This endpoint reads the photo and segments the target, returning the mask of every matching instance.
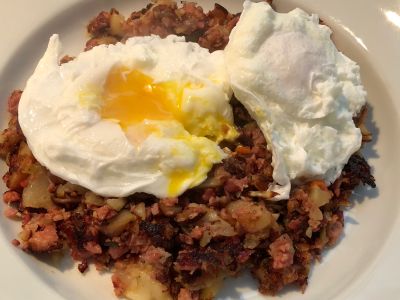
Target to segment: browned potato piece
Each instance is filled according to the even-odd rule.
[[[106,200],[107,205],[109,206],[113,209],[117,211],[119,211],[124,207],[127,202],[127,199],[125,198],[110,198]]]
[[[146,208],[144,203],[142,202],[139,203],[132,207],[131,211],[137,216],[143,220],[147,219],[146,218]]]
[[[169,293],[168,287],[162,284],[162,283],[155,279],[156,273],[149,264],[135,263],[130,263],[129,265],[123,264],[117,264],[116,271],[113,277],[114,286],[117,286],[124,297],[128,299],[135,300],[171,300],[173,299]]]
[[[200,241],[200,246],[203,247],[207,245],[211,240],[214,237],[220,236],[224,236],[228,237],[236,235],[236,233],[232,225],[227,222],[220,217],[218,215],[215,210],[209,210],[196,224],[200,226],[204,226],[206,229]]]
[[[316,181],[312,183],[311,183],[309,195],[309,199],[318,207],[320,207],[328,203],[332,197],[333,196],[332,192],[327,189],[324,183],[318,182],[320,181]]]
[[[110,220],[109,224],[103,227],[102,230],[106,235],[111,236],[116,236],[122,233],[129,223],[136,220],[138,218],[128,210],[122,210],[119,214],[112,219]]]
[[[51,195],[48,189],[50,184],[47,173],[42,167],[35,168],[34,174],[31,175],[28,186],[24,190],[22,196],[22,204],[24,207],[35,208],[42,208],[49,209],[55,207],[55,205],[52,200]]]
[[[84,200],[83,200],[86,204],[91,205],[97,206],[99,207],[104,205],[105,204],[105,200],[100,196],[96,195],[96,194],[90,191],[87,191],[84,196]]]
[[[239,200],[232,202],[227,206],[227,210],[234,220],[235,219],[246,232],[255,233],[266,229],[271,226],[273,221],[273,217],[271,213],[263,206],[250,201],[242,200]]]
[[[11,189],[18,189],[21,187],[20,183],[28,178],[32,168],[37,165],[33,163],[35,160],[28,146],[25,142],[21,142],[19,146],[18,155],[18,169],[12,172],[7,182],[7,186]]]
[[[125,21],[125,18],[120,14],[115,11],[114,10],[111,14],[110,19],[110,34],[115,36],[122,37],[125,35],[123,25]]]

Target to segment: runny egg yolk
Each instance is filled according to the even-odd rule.
[[[179,120],[180,100],[183,89],[177,83],[171,82],[154,83],[152,78],[137,70],[130,70],[122,65],[111,69],[104,85],[103,99],[100,114],[103,119],[110,119],[118,121],[123,130],[135,123],[139,123],[146,119],[151,120]]]
[[[194,89],[203,87],[192,83],[170,81],[166,82],[156,82],[150,77],[138,70],[128,68],[124,66],[116,66],[111,69],[106,78],[101,95],[101,104],[98,108],[102,119],[111,120],[118,123],[125,132],[127,137],[133,144],[140,145],[149,135],[158,131],[157,127],[142,121],[148,120],[155,121],[174,121],[182,124],[182,130],[189,133],[178,133],[174,138],[197,150],[202,147],[208,147],[199,138],[208,137],[215,142],[229,136],[223,129],[227,127],[228,121],[217,115],[209,115],[203,119],[199,120],[204,126],[200,129],[192,124],[194,116],[182,112],[183,93],[185,89]],[[205,174],[212,168],[212,162],[219,161],[221,153],[203,150],[198,152],[197,162],[193,169],[175,169],[167,174],[169,179],[168,196],[176,196],[186,184],[190,182],[189,189],[203,182]],[[90,94],[83,93],[82,103],[90,102]],[[136,130],[130,131],[131,126],[140,124],[140,133]],[[193,101],[201,101],[200,98]]]
[[[179,87],[177,83],[169,82],[155,83],[152,78],[137,70],[130,70],[122,65],[111,69],[104,84],[103,101],[100,112],[101,118],[114,120],[119,123],[122,129],[126,130],[130,125],[141,122],[147,119],[163,121],[172,120],[179,120],[179,115],[180,105],[183,89]],[[194,176],[193,172],[180,170],[176,170],[169,174],[170,182],[168,192],[171,195],[176,194],[182,184],[189,176]],[[151,133],[152,129],[151,127],[144,127],[143,135],[147,135]],[[138,138],[136,133],[134,137],[131,136],[130,140]],[[139,136],[139,140],[144,138]]]

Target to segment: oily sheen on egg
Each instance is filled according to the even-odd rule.
[[[365,103],[366,94],[361,83],[358,65],[337,50],[330,38],[331,30],[326,26],[320,25],[317,15],[309,15],[300,9],[296,9],[286,14],[276,13],[266,2],[254,3],[247,0],[238,23],[231,33],[229,42],[225,50],[226,63],[233,91],[238,99],[247,109],[263,131],[273,155],[273,178],[275,182],[269,190],[278,194],[273,199],[283,199],[288,198],[292,182],[300,183],[312,179],[323,179],[330,184],[335,180],[350,156],[361,147],[361,131],[356,128],[352,119]]]
[[[231,139],[236,136],[229,99],[231,94],[225,71],[222,52],[218,51],[211,54],[196,44],[184,42],[184,38],[172,36],[163,39],[155,36],[130,38],[125,44],[101,45],[79,55],[73,60],[65,64],[59,65],[61,47],[58,36],[53,35],[47,49],[27,84],[21,99],[19,109],[19,122],[29,145],[36,159],[54,174],[73,183],[83,186],[103,196],[125,196],[138,192],[145,192],[160,197],[174,197],[201,183],[213,165],[219,162],[226,156],[217,143],[224,139]]]

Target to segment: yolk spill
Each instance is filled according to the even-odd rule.
[[[168,188],[168,194],[171,195],[176,195],[180,191],[185,180],[186,180],[192,176],[194,172],[182,170],[174,170],[169,174],[170,182]]]
[[[174,170],[169,174],[170,182],[168,189],[168,195],[177,195],[181,191],[182,187],[186,180],[190,178],[192,181],[188,187],[189,188],[195,187],[203,181],[207,175],[207,172],[204,170],[209,170],[212,168],[212,164],[206,159],[217,159],[214,157],[211,158],[210,156],[206,158],[204,157],[199,157],[199,161],[196,167],[192,170]],[[213,156],[216,154],[211,154],[209,155]]]
[[[177,120],[179,116],[180,106],[180,101],[182,90],[177,83],[170,82],[154,83],[152,78],[137,70],[131,70],[122,66],[118,66],[113,68],[109,73],[104,85],[103,102],[100,112],[102,119],[111,119],[119,121],[121,128],[126,129],[130,125],[141,122],[146,119],[153,120]]]

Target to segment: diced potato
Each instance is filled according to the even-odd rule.
[[[85,193],[84,200],[83,200],[86,204],[91,205],[97,206],[99,207],[104,205],[105,204],[105,200],[100,196],[90,191],[89,191]]]
[[[199,243],[201,247],[205,247],[211,240],[212,239],[211,230],[205,230],[203,233],[203,234],[199,242]]]
[[[315,221],[319,221],[323,220],[323,215],[321,210],[317,207],[312,207],[309,212],[309,217],[310,219]]]
[[[19,158],[19,171],[23,173],[29,173],[29,171],[35,160],[31,151],[28,146],[25,142],[21,142],[19,146],[18,156]]]
[[[124,288],[123,291],[123,296],[131,300],[171,300],[173,299],[170,294],[167,287],[160,282],[155,279],[155,272],[151,266],[147,264],[137,263],[131,263],[131,264],[122,268],[117,268],[117,269],[113,278],[118,278],[118,282],[120,282]]]
[[[312,234],[313,232],[311,227],[308,227],[305,234],[306,234],[307,237],[310,238],[312,237]]]
[[[219,236],[223,236],[228,237],[234,236],[237,234],[233,226],[219,216],[215,210],[209,209],[205,215],[196,222],[196,225],[205,228],[202,236],[200,240],[200,247],[204,247],[210,242],[212,238]]]
[[[119,211],[124,207],[127,202],[127,199],[125,198],[110,198],[106,200],[107,205],[114,209],[114,210]]]
[[[328,203],[332,197],[333,196],[332,192],[327,189],[324,183],[322,184],[318,181],[311,183],[309,195],[309,199],[318,207],[320,207]]]
[[[49,187],[49,181],[47,173],[43,168],[36,170],[35,174],[32,174],[28,186],[24,190],[22,196],[22,204],[24,207],[35,208],[42,208],[49,209],[55,207],[55,205],[52,200],[51,195],[48,189]]]
[[[215,210],[209,210],[199,221],[197,224],[200,225],[208,225],[210,228],[211,234],[213,237],[218,236],[224,236],[228,237],[236,235],[236,233],[232,225],[231,225],[220,217],[218,215]]]
[[[250,201],[242,200],[238,200],[230,203],[226,208],[228,212],[240,225],[246,232],[255,233],[266,229],[272,225],[274,219],[271,213],[263,206]]]
[[[102,228],[102,230],[106,235],[111,236],[116,236],[123,232],[125,229],[129,224],[129,223],[134,221],[138,218],[128,210],[122,210],[119,214],[112,219],[110,220],[109,224],[108,224]]]
[[[146,208],[144,203],[142,202],[140,202],[140,203],[136,205],[132,208],[132,212],[143,220],[147,219],[146,218]]]
[[[124,21],[125,21],[123,16],[115,12],[114,11],[111,15],[110,20],[110,33],[115,36],[122,37],[125,35],[123,28]]]
[[[21,142],[19,148],[19,150],[18,155],[21,156],[26,156],[33,157],[33,155],[26,142]]]
[[[247,233],[245,236],[245,238],[243,244],[244,248],[249,249],[255,249],[260,243],[260,242],[268,237],[270,232],[267,230],[264,231],[256,233]]]
[[[11,189],[18,189],[22,186],[20,184],[29,177],[29,175],[21,172],[12,172],[10,176],[7,181],[7,186]]]
[[[17,189],[21,187],[21,183],[25,181],[29,177],[30,171],[33,166],[38,166],[38,164],[34,164],[35,159],[34,159],[32,154],[29,148],[25,142],[21,142],[19,146],[18,155],[18,169],[13,171],[7,181],[7,186],[11,189]]]

